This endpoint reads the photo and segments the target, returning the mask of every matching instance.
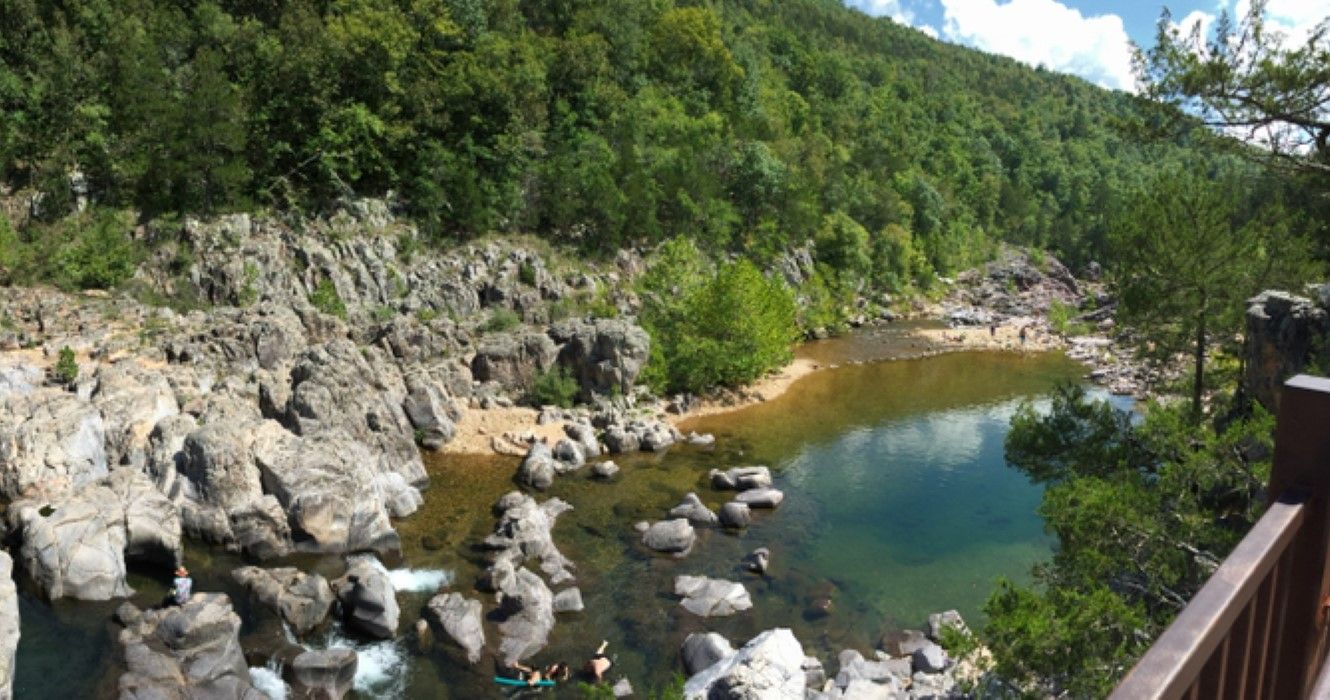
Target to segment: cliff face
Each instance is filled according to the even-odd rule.
[[[1279,291],[1266,291],[1248,301],[1246,316],[1246,337],[1242,391],[1272,411],[1278,408],[1280,388],[1286,379],[1308,369],[1317,356],[1325,356],[1330,344],[1330,283],[1309,288],[1310,298]]]

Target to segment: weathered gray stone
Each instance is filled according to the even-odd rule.
[[[698,700],[718,698],[740,700],[804,700],[807,687],[807,677],[803,667],[806,657],[802,647],[791,631],[783,628],[766,631],[755,637],[737,651],[687,680],[683,694],[687,700]]]
[[[751,509],[748,504],[734,501],[723,504],[718,517],[720,524],[724,527],[734,529],[740,529],[748,527],[752,521]]]
[[[915,671],[926,673],[940,673],[951,663],[947,654],[940,646],[933,642],[929,642],[922,647],[914,651],[911,657]]]
[[[684,597],[680,604],[688,611],[703,617],[719,617],[732,615],[752,608],[752,601],[745,587],[739,583],[698,576],[677,576],[674,581],[674,594]]]
[[[696,493],[691,492],[686,494],[681,503],[669,511],[669,517],[674,518],[686,518],[692,525],[711,526],[718,524],[719,519],[716,513],[707,508]]]
[[[559,472],[552,452],[548,445],[542,442],[534,442],[530,447],[517,472],[517,482],[541,490],[547,489],[552,485],[555,475]]]
[[[256,700],[262,696],[252,685],[238,637],[241,623],[225,594],[196,594],[185,605],[157,610],[145,611],[135,623],[120,632],[119,643],[125,670],[118,681],[122,698],[233,698],[239,700]]]
[[[326,579],[317,574],[308,574],[291,567],[269,569],[247,566],[232,571],[233,578],[248,590],[254,598],[281,616],[290,626],[295,634],[302,636],[309,633],[325,621],[334,600],[334,594]]]
[[[341,603],[344,618],[348,625],[361,632],[377,638],[390,639],[396,635],[400,616],[400,609],[396,600],[395,591],[385,569],[371,556],[357,556],[348,560],[348,571],[332,583],[332,587]]]
[[[709,475],[713,488],[724,490],[737,490],[742,491],[770,487],[773,483],[769,468],[761,465],[755,466],[734,467],[727,470],[712,469]]]
[[[653,523],[644,534],[642,540],[645,545],[654,550],[683,556],[690,552],[696,540],[696,532],[686,519],[681,518]]]
[[[548,636],[555,623],[552,593],[542,580],[526,568],[519,568],[509,584],[498,592],[501,641],[498,654],[509,665],[529,658],[543,649],[548,644]]]
[[[620,468],[612,461],[604,461],[593,464],[592,469],[593,476],[600,479],[609,479],[619,472]]]
[[[561,346],[556,360],[560,366],[568,368],[582,389],[581,400],[590,401],[593,395],[629,394],[640,372],[650,356],[650,337],[643,329],[628,321],[617,319],[597,319],[593,321],[567,320],[556,323],[549,329],[549,335]]]
[[[427,612],[434,624],[463,649],[469,662],[474,664],[479,661],[485,638],[482,622],[482,607],[479,601],[465,599],[460,593],[451,592],[434,596],[428,603]]]
[[[6,552],[0,549],[0,700],[10,700],[12,696],[12,686],[14,677],[16,652],[20,637],[20,621],[16,588],[12,575],[12,561]]]
[[[531,389],[537,377],[551,369],[558,353],[555,342],[543,333],[528,332],[519,334],[498,334],[485,337],[478,348],[471,364],[471,371],[475,379],[482,382],[495,381],[508,390],[525,392]]]
[[[690,676],[697,674],[735,652],[728,640],[714,632],[690,634],[684,641],[680,651],[685,671]]]
[[[106,452],[106,427],[101,414],[93,405],[68,392],[51,388],[42,388],[28,395],[10,397],[0,401],[0,478],[0,497],[11,499],[27,496],[51,497],[103,477],[108,473],[108,458]]]
[[[736,501],[746,504],[751,508],[774,508],[780,505],[784,497],[782,492],[773,488],[755,488],[740,492],[735,497]]]
[[[584,605],[581,592],[578,588],[572,587],[560,591],[554,595],[553,602],[553,608],[555,612],[563,613],[568,612],[582,612],[584,609]]]
[[[929,614],[927,621],[927,636],[934,641],[940,641],[944,629],[951,628],[963,634],[969,634],[969,629],[959,613],[955,609],[937,613]]]
[[[358,663],[358,654],[352,649],[327,649],[325,650],[308,650],[301,653],[294,658],[289,666],[289,679],[296,697],[309,698],[321,700],[340,700],[352,690]]]

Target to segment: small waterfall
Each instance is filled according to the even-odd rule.
[[[408,679],[409,654],[402,639],[365,642],[355,641],[335,634],[328,639],[326,649],[348,648],[357,652],[358,663],[353,687],[361,697],[393,700],[404,697]]]
[[[373,560],[375,566],[386,573],[395,591],[399,592],[422,593],[433,593],[443,586],[452,584],[453,578],[453,573],[447,570],[439,569],[419,569],[401,568],[388,570],[377,558]]]
[[[256,688],[271,700],[285,700],[288,696],[288,688],[282,679],[282,664],[276,660],[270,660],[265,667],[249,667],[249,673],[251,681]]]

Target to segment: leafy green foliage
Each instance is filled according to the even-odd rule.
[[[59,352],[57,362],[54,368],[54,375],[57,381],[66,386],[71,386],[77,381],[79,374],[79,367],[76,361],[74,352],[69,346],[63,346]]]
[[[1052,562],[1035,568],[1036,588],[1002,584],[985,607],[990,619],[983,636],[997,661],[999,673],[1011,679],[1069,692],[1073,696],[1102,696],[1182,608],[1260,514],[1264,483],[1268,477],[1273,418],[1257,406],[1250,416],[1215,430],[1195,427],[1186,405],[1150,405],[1141,423],[1101,402],[1088,402],[1082,389],[1059,387],[1046,414],[1039,414],[1028,403],[1018,411],[1007,440],[1007,460],[1047,486],[1040,512],[1059,542]]]
[[[495,308],[488,319],[481,327],[482,332],[504,332],[513,329],[521,324],[521,319],[515,311],[505,308]]]
[[[13,187],[40,190],[47,221],[61,218],[75,201],[69,175],[82,172],[95,203],[144,214],[207,213],[256,205],[316,212],[350,196],[395,193],[427,233],[456,239],[523,230],[595,251],[688,235],[714,251],[743,252],[758,260],[822,237],[832,273],[862,278],[865,231],[874,280],[893,287],[918,286],[981,259],[997,240],[1044,247],[1075,265],[1105,257],[1107,221],[1136,178],[1194,148],[1181,142],[1143,145],[1124,140],[1115,126],[1143,109],[1130,95],[1104,92],[1082,81],[932,40],[915,30],[863,17],[836,0],[692,3],[652,0],[477,2],[418,0],[259,3],[73,2],[12,3],[3,10],[0,44],[0,178]]]
[[[331,280],[326,278],[320,281],[309,297],[310,302],[318,311],[344,319],[347,317],[347,309]]]
[[[1072,320],[1077,312],[1077,308],[1055,299],[1050,302],[1047,314],[1047,319],[1053,331],[1062,335],[1071,336],[1088,334],[1090,329],[1086,324]]]
[[[662,247],[657,259],[638,284],[644,302],[640,320],[652,337],[652,357],[642,378],[659,390],[699,392],[717,385],[737,386],[752,380],[790,360],[792,344],[797,335],[794,298],[781,281],[766,277],[745,259],[711,268],[691,241],[679,238]]]
[[[536,377],[529,395],[529,399],[532,405],[537,406],[551,405],[566,408],[571,408],[580,391],[578,382],[567,368],[562,366],[556,366]]]

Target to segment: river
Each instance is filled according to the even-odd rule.
[[[695,420],[682,427],[716,435],[714,449],[680,447],[661,455],[616,456],[622,472],[608,483],[588,479],[589,469],[559,478],[549,492],[575,505],[554,530],[555,542],[575,563],[587,611],[561,615],[541,664],[563,659],[578,665],[604,638],[617,665],[610,676],[627,675],[638,689],[662,687],[681,671],[676,652],[683,638],[692,631],[716,630],[738,645],[765,628],[790,626],[807,649],[834,669],[834,654],[850,646],[868,652],[886,630],[921,626],[928,613],[955,608],[973,625],[982,623],[982,605],[998,576],[1027,582],[1031,565],[1050,555],[1051,543],[1036,512],[1041,490],[1004,463],[1002,448],[1010,417],[1020,401],[1041,395],[1059,381],[1076,381],[1085,370],[1060,355],[968,351],[914,359],[889,359],[912,351],[903,331],[889,328],[806,345],[799,354],[836,367],[811,373],[777,398],[736,411]],[[497,695],[490,660],[470,669],[443,644],[422,653],[411,639],[411,627],[432,592],[443,582],[490,605],[492,597],[470,590],[485,561],[473,545],[493,529],[493,501],[512,488],[516,458],[436,455],[426,458],[432,481],[423,511],[397,524],[403,540],[403,562],[391,562],[403,610],[402,639],[364,644],[330,629],[311,644],[356,647],[362,654],[357,686],[362,697],[472,698]],[[15,693],[24,698],[107,696],[115,690],[111,613],[116,604],[40,603],[25,592]],[[757,511],[753,526],[738,535],[703,529],[693,553],[680,560],[641,547],[634,522],[659,519],[690,490],[715,509],[728,498],[706,483],[709,468],[769,464],[787,500],[776,511]],[[683,610],[670,592],[673,577],[684,573],[743,580],[753,597],[754,609],[729,618],[700,620]],[[241,597],[226,572],[241,562],[232,556],[191,546],[188,558],[199,579],[196,590],[222,589]],[[269,647],[282,631],[240,599],[246,649]],[[772,549],[772,567],[765,578],[741,571],[740,560],[759,545]],[[165,583],[135,575],[140,605],[160,599]],[[296,563],[332,577],[340,573],[338,559],[303,557]],[[272,684],[272,673],[259,668],[255,677]]]

